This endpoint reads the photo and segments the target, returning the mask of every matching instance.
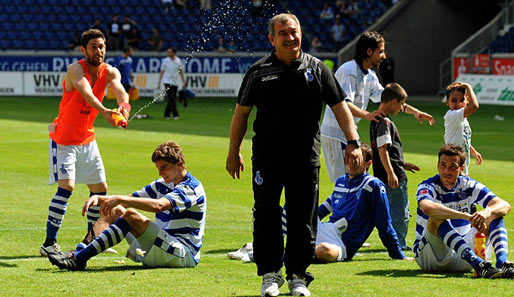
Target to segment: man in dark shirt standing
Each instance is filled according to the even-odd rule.
[[[269,40],[276,50],[254,64],[245,75],[239,94],[230,130],[230,144],[226,166],[227,171],[234,178],[240,178],[240,172],[244,170],[244,161],[240,152],[241,144],[247,129],[249,115],[253,106],[257,107],[257,114],[253,126],[254,131],[252,164],[254,201],[253,214],[254,258],[258,269],[257,274],[263,277],[261,296],[278,296],[280,287],[284,282],[281,270],[284,261],[289,288],[293,296],[311,296],[307,286],[314,277],[305,271],[314,260],[317,219],[320,142],[320,119],[324,102],[332,108],[340,126],[349,141],[346,153],[352,166],[359,166],[363,161],[357,132],[350,112],[344,100],[345,95],[333,75],[321,61],[301,51],[302,33],[298,19],[292,14],[280,14],[273,17],[269,24]],[[285,254],[282,234],[280,198],[283,188],[285,192],[288,232]]]

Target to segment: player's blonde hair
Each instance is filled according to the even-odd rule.
[[[151,158],[154,163],[160,160],[163,160],[170,163],[174,164],[181,163],[185,166],[185,158],[182,151],[181,147],[177,143],[173,141],[168,141],[159,145],[154,151]]]

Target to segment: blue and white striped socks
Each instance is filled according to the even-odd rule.
[[[72,193],[72,192],[62,188],[58,187],[58,189],[50,204],[48,217],[47,224],[47,238],[45,244],[52,240],[55,242],[57,237],[57,233],[62,225],[62,221],[66,212],[68,200]]]
[[[115,245],[121,242],[125,238],[126,234],[130,231],[131,227],[126,220],[122,218],[118,218],[117,220],[98,236],[86,247],[82,250],[75,253],[74,255],[77,260],[83,263],[87,262],[90,258]]]
[[[490,224],[489,228],[490,232],[490,243],[492,244],[496,257],[496,267],[499,268],[508,260],[508,240],[507,231],[505,227],[504,220],[503,218],[494,219]]]
[[[478,264],[479,265],[483,260],[475,254],[471,248],[467,245],[462,235],[459,234],[453,227],[453,226],[449,220],[445,220],[440,224],[438,229],[440,236],[445,244],[450,248],[457,252],[460,257],[468,262],[475,270],[479,268]]]
[[[88,231],[91,230],[92,227],[96,222],[99,219],[100,215],[99,210],[100,212],[100,206],[90,206],[87,212],[88,227]],[[90,192],[89,198],[90,197],[95,195],[99,195],[103,196],[106,195],[106,192],[102,192],[96,193]]]

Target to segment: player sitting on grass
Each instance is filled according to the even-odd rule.
[[[514,264],[508,260],[508,238],[503,217],[509,213],[511,207],[509,203],[498,197],[485,186],[469,177],[460,175],[464,169],[465,153],[461,147],[454,144],[446,144],[440,150],[438,156],[438,174],[424,181],[418,186],[417,195],[418,206],[417,213],[416,239],[413,248],[416,260],[421,269],[425,271],[443,271],[460,272],[469,271],[474,268],[479,278],[514,278]],[[483,260],[473,252],[473,240],[477,230],[489,236],[489,243],[493,245],[496,258],[496,267],[492,266],[491,262]],[[471,205],[475,203],[481,205],[483,209],[471,215]]]
[[[202,184],[186,170],[185,161],[180,146],[174,142],[170,141],[158,146],[152,154],[152,160],[155,164],[161,177],[138,191],[128,196],[91,196],[83,206],[82,214],[86,213],[89,207],[99,205],[101,216],[93,228],[100,235],[92,240],[84,249],[69,254],[57,253],[49,253],[49,261],[61,269],[78,270],[84,269],[88,260],[102,251],[119,243],[126,238],[130,246],[126,257],[150,267],[195,267],[200,259],[200,249],[202,245],[205,224],[206,197]],[[154,223],[134,209],[157,213]]]
[[[368,174],[367,171],[372,162],[372,149],[364,143],[361,148],[365,162],[359,168],[352,168],[347,164],[347,174],[339,177],[336,181],[333,193],[320,206],[318,210],[318,216],[320,220],[332,212],[328,222],[318,222],[318,231],[316,239],[316,257],[319,262],[347,261],[351,259],[369,236],[376,226],[379,235],[391,258],[413,261],[412,257],[406,257],[402,251],[397,235],[392,225],[389,210],[389,205],[384,184],[378,179]]]
[[[318,219],[316,243],[316,258],[318,262],[350,261],[358,250],[370,235],[374,228],[378,229],[379,235],[391,258],[413,261],[413,257],[406,257],[401,250],[400,243],[391,222],[389,211],[389,205],[384,184],[378,179],[366,173],[372,162],[372,149],[363,142],[361,148],[365,162],[358,168],[352,168],[346,163],[347,173],[336,180],[334,191],[318,208]],[[251,244],[247,244],[242,248],[227,255],[232,258],[247,261],[252,261],[253,253]],[[287,225],[286,204],[282,216],[284,237],[287,233]],[[321,222],[322,219],[332,212],[328,222]]]

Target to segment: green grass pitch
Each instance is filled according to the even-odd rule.
[[[95,124],[99,146],[105,164],[110,194],[125,194],[139,189],[157,177],[157,171],[150,159],[151,153],[158,143],[172,139],[181,145],[185,153],[188,169],[204,183],[208,199],[206,230],[200,265],[194,269],[147,269],[127,259],[123,265],[114,262],[122,259],[127,247],[125,242],[117,246],[118,255],[102,254],[89,261],[87,270],[80,272],[60,271],[39,255],[39,248],[44,239],[48,205],[56,190],[56,186],[48,186],[48,140],[47,125],[57,114],[59,98],[0,97],[0,281],[0,296],[225,296],[259,296],[261,281],[254,265],[228,259],[226,253],[237,249],[251,240],[251,208],[252,204],[250,151],[251,147],[251,126],[242,147],[247,169],[240,180],[234,180],[225,172],[225,160],[228,147],[228,131],[235,103],[234,99],[194,99],[187,108],[180,107],[180,121],[163,120],[164,104],[154,104],[143,111],[153,118],[131,121],[127,130],[111,128],[100,115]],[[390,260],[375,231],[370,238],[371,248],[362,249],[352,262],[320,265],[312,265],[309,269],[316,278],[310,287],[313,296],[437,296],[512,295],[513,280],[481,280],[472,278],[472,273],[431,274],[420,271],[416,263]],[[470,165],[471,176],[484,183],[498,195],[514,204],[513,107],[483,105],[470,118],[473,135],[473,144],[484,157],[482,166]],[[415,174],[408,173],[411,215],[408,243],[412,245],[415,234],[415,190],[420,181],[436,173],[437,152],[443,140],[445,106],[440,102],[412,101],[413,105],[434,115],[437,121],[436,126],[420,125],[412,116],[401,114],[393,118],[399,129],[403,141],[406,161],[417,164],[422,170]],[[86,185],[77,185],[72,197],[58,239],[63,249],[72,249],[86,232],[86,219],[80,215],[82,205],[89,194]],[[333,188],[322,165],[320,181],[320,202],[327,197]],[[369,141],[369,122],[361,121],[359,132],[362,140]],[[505,218],[513,246],[514,213]],[[150,100],[142,99],[132,103],[134,112]],[[494,121],[495,114],[504,117],[505,121]],[[289,292],[285,285],[281,290],[283,296]],[[114,101],[107,101],[106,106],[114,107]]]

